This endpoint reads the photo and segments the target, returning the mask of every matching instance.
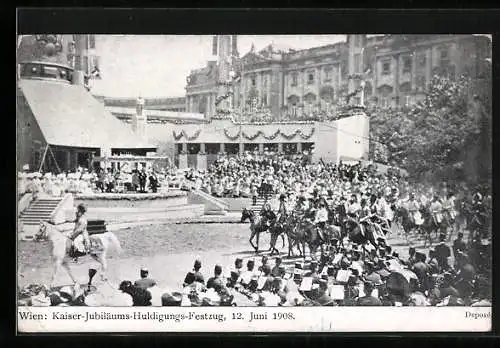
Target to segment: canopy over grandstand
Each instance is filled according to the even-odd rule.
[[[116,118],[109,112],[82,86],[55,81],[28,79],[21,79],[19,83],[18,96],[18,133],[18,153],[20,165],[28,164],[35,170],[45,166],[52,171],[65,171],[73,169],[77,166],[88,167],[93,156],[127,153],[138,155],[144,155],[148,152],[155,151],[155,147],[134,134],[131,128]]]

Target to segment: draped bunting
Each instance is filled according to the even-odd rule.
[[[280,134],[287,140],[291,140],[297,136],[299,136],[303,139],[306,140],[312,137],[314,133],[315,129],[313,127],[308,134],[303,133],[302,130],[298,129],[291,134],[286,134],[282,131],[278,129],[274,133],[270,135],[266,135],[263,131],[259,130],[255,134],[249,135],[243,131],[242,136],[246,139],[251,141],[256,139],[257,137],[261,135],[267,140],[273,140],[277,138]],[[230,135],[226,128],[224,129],[224,133],[226,137],[233,141],[237,140],[240,135],[240,130],[234,135]]]
[[[174,139],[177,141],[181,139],[184,136],[188,141],[192,141],[196,139],[197,139],[201,132],[201,130],[197,130],[191,137],[187,135],[187,133],[183,130],[178,134],[174,131],[173,132]]]
[[[240,131],[238,131],[236,135],[232,136],[228,133],[227,129],[224,129],[224,133],[226,137],[233,141],[234,141],[239,138],[240,134]]]

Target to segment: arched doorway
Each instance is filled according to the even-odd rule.
[[[379,100],[380,106],[385,107],[389,107],[391,104],[391,98],[393,91],[393,90],[392,86],[386,85],[382,85],[382,86],[378,88]]]
[[[207,98],[206,96],[202,96],[198,101],[198,112],[202,114],[205,114],[207,111]]]
[[[310,92],[304,96],[304,104],[305,112],[307,115],[311,115],[314,109],[314,105],[317,99],[316,95],[314,93]]]
[[[326,85],[328,86],[323,86],[320,91],[320,98],[321,108],[326,111],[329,112],[333,103],[334,97],[334,89],[332,86]]]
[[[297,115],[297,107],[300,102],[300,97],[296,95],[290,95],[287,99],[288,108],[288,112],[291,117],[291,118],[295,118]]]

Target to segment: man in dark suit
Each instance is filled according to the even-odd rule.
[[[466,245],[466,244],[463,240],[463,233],[459,231],[457,239],[454,241],[453,246],[453,254],[456,259],[458,252],[458,251],[465,252],[467,248]]]
[[[372,295],[374,288],[374,284],[370,282],[365,282],[364,284],[364,288],[365,296],[361,297],[357,299],[357,305],[360,306],[382,306],[382,303],[378,297],[372,296]]]
[[[151,287],[152,287],[158,284],[157,283],[154,279],[149,278],[149,272],[146,268],[142,268],[140,271],[140,276],[141,278],[136,281],[135,280],[134,286],[146,290]]]
[[[322,306],[333,306],[335,305],[335,301],[331,298],[328,292],[328,283],[326,280],[322,279],[319,282],[319,286],[317,294],[317,297],[315,301],[321,305]]]
[[[193,271],[187,273],[187,274],[184,281],[184,286],[190,285],[191,284],[195,282],[198,282],[202,284],[205,284],[203,275],[201,274],[200,270],[202,265],[200,260],[195,260],[194,264]]]
[[[147,176],[145,169],[146,168],[142,168],[142,169],[139,173],[139,191],[143,193],[146,192],[146,187],[145,189],[146,184]]]
[[[415,274],[418,277],[421,288],[422,291],[428,290],[429,284],[429,274],[431,270],[429,266],[425,263],[426,259],[426,258],[425,254],[418,252],[416,252],[415,257],[416,262],[414,263],[412,268],[411,269]]]
[[[221,275],[222,275],[222,268],[220,265],[216,265],[214,269],[214,277],[210,278],[207,282],[207,289],[213,288],[217,293],[219,293],[225,289],[225,286],[224,281]]]

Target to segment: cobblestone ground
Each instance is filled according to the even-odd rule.
[[[206,278],[212,275],[215,263],[221,264],[225,270],[229,270],[238,256],[244,259],[257,257],[248,243],[249,233],[249,224],[191,224],[181,225],[165,224],[129,228],[115,232],[122,245],[123,251],[120,255],[110,250],[108,270],[109,283],[116,288],[121,280],[135,281],[139,276],[139,269],[146,266],[150,271],[151,277],[155,278],[163,289],[175,290],[180,288],[185,275],[191,268],[195,258],[201,258],[203,265],[202,271]],[[18,286],[34,283],[49,284],[52,273],[52,264],[50,258],[50,246],[48,242],[19,241],[18,246]],[[88,258],[81,258],[76,264],[72,263],[71,268],[80,283],[86,283],[88,279],[88,268],[97,266],[95,262]],[[408,258],[408,246],[406,239],[393,232],[388,241],[395,251],[399,252],[401,258]],[[61,270],[56,281],[56,285],[69,285],[71,281],[65,270]],[[262,234],[260,240],[261,254],[268,254],[269,234]],[[423,249],[423,241],[413,240],[413,246],[427,253],[428,247]],[[96,276],[93,282],[99,289],[100,279]],[[293,265],[294,259],[285,259],[284,263]],[[281,249],[281,254],[285,256],[288,249],[285,243],[285,248]],[[281,239],[278,239],[278,249],[282,246]]]

